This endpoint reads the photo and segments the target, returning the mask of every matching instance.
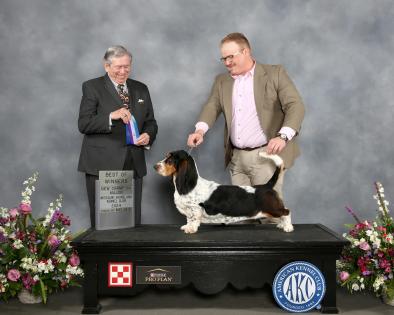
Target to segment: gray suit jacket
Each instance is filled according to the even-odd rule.
[[[78,170],[93,175],[98,175],[99,170],[122,170],[125,162],[127,150],[130,150],[136,175],[138,177],[143,177],[147,173],[143,146],[126,146],[125,125],[121,120],[113,121],[113,126],[109,128],[109,114],[114,111],[122,107],[122,102],[113,84],[108,75],[104,76],[84,82],[82,86],[82,90],[83,94],[80,106],[78,125],[79,130],[84,136],[79,161]],[[158,129],[148,89],[146,85],[138,81],[127,79],[127,85],[130,97],[130,110],[137,122],[140,133],[148,133],[150,137],[150,145],[154,142]]]
[[[254,77],[254,95],[257,113],[259,118],[260,124],[268,140],[276,136],[282,126],[290,127],[299,133],[304,115],[304,104],[295,86],[282,66],[278,65],[257,64],[255,68]],[[232,95],[234,80],[228,73],[217,76],[215,80],[209,100],[205,105],[200,115],[199,121],[204,121],[211,127],[222,112],[225,117],[225,132],[224,136],[225,154],[225,165],[227,166],[232,156],[232,152],[233,148],[230,139],[230,132],[232,117]],[[285,167],[288,168],[292,166],[296,157],[299,155],[299,147],[297,143],[297,137],[294,137],[286,146],[280,154],[284,161]]]

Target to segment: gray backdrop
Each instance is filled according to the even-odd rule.
[[[72,230],[77,231],[88,226],[88,205],[83,174],[76,171],[82,137],[76,128],[83,81],[104,74],[101,59],[107,47],[114,44],[124,44],[134,55],[132,77],[149,85],[159,127],[156,143],[147,155],[149,173],[144,181],[142,223],[180,223],[185,221],[173,206],[171,181],[154,173],[152,166],[170,150],[185,148],[187,135],[192,131],[200,110],[207,98],[215,75],[225,70],[218,60],[220,56],[218,44],[225,34],[236,31],[245,33],[252,45],[254,55],[259,62],[284,65],[295,82],[306,104],[306,115],[300,137],[302,155],[287,175],[284,189],[287,206],[293,210],[293,220],[297,223],[322,223],[339,232],[344,231],[343,223],[354,222],[344,209],[345,204],[353,206],[361,218],[371,219],[375,216],[374,181],[379,179],[385,185],[387,199],[394,198],[393,144],[393,108],[394,0],[306,1],[265,0],[251,1],[198,0],[102,1],[7,0],[0,2],[0,108],[1,178],[0,205],[10,207],[19,203],[23,180],[37,170],[41,174],[33,200],[34,214],[44,215],[50,201],[60,193],[64,194],[64,212],[72,218]],[[199,149],[193,152],[203,177],[229,184],[229,176],[223,167],[223,119],[220,119]]]

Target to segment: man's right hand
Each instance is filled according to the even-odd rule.
[[[111,120],[117,120],[122,119],[122,120],[126,125],[131,119],[131,114],[128,109],[124,107],[125,108],[121,108],[113,112],[111,112]]]
[[[203,141],[204,133],[202,130],[198,130],[193,133],[189,135],[187,142],[187,145],[190,147],[196,147],[202,143]]]

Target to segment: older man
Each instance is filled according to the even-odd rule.
[[[285,167],[289,168],[299,154],[299,148],[296,141],[304,115],[304,106],[301,98],[296,88],[282,66],[262,64],[256,62],[251,53],[251,48],[248,40],[242,33],[231,33],[221,40],[221,60],[229,72],[217,76],[210,96],[202,111],[194,133],[190,134],[187,143],[191,148],[201,144],[206,133],[222,112],[225,117],[225,166],[229,165],[232,183],[239,185],[256,185],[266,183],[273,174],[275,167],[270,160],[260,158],[258,152],[265,149],[269,154],[279,154],[284,159]],[[275,188],[282,197],[282,188],[283,178],[280,178]]]
[[[95,182],[98,178],[99,170],[134,170],[135,178],[135,208],[136,214],[135,223],[140,224],[142,185],[142,178],[146,175],[145,150],[154,142],[157,132],[157,126],[149,92],[147,86],[141,82],[129,79],[132,63],[132,54],[122,46],[111,46],[104,55],[104,68],[107,74],[101,77],[84,82],[82,86],[83,93],[80,107],[78,123],[79,131],[85,135],[83,141],[79,161],[78,170],[86,173],[86,184],[89,202],[91,226],[95,228]]]

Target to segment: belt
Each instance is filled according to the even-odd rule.
[[[258,147],[250,148],[251,147],[240,148],[233,145],[232,145],[234,149],[246,151],[251,151],[267,146],[268,143],[265,144]]]

